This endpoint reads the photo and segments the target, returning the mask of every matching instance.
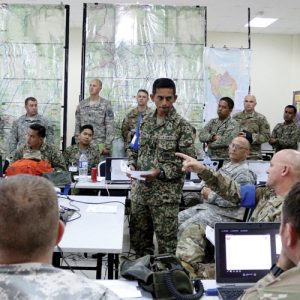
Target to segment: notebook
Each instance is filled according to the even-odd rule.
[[[277,262],[281,250],[281,246],[279,232],[280,223],[250,223],[237,222],[233,223],[215,223],[215,245],[216,279],[217,286],[220,299],[236,299],[242,294],[244,290],[252,286],[268,272],[273,264]],[[223,292],[228,293],[235,289],[240,289],[240,295],[227,297],[222,294]]]
[[[201,162],[205,165],[210,168],[216,171],[222,167],[224,159],[212,159],[209,165],[208,165],[204,163],[203,162],[203,159],[199,159],[197,160]],[[195,172],[191,172],[186,174],[186,180],[195,182],[196,183],[200,182],[201,180]]]
[[[113,184],[130,184],[130,180],[128,176],[127,178],[126,172],[123,171],[126,170],[128,163],[128,158],[118,158],[108,157],[107,159],[106,157],[105,172],[105,177],[106,183]]]
[[[257,184],[261,184],[266,183],[268,177],[267,172],[268,169],[270,165],[270,161],[253,160],[249,160],[248,163],[249,169],[253,171],[257,176]]]

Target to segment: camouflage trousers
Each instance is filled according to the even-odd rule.
[[[142,256],[154,253],[153,234],[155,233],[158,245],[158,253],[175,253],[177,241],[176,235],[178,223],[177,221],[179,209],[179,203],[173,204],[163,203],[159,206],[155,205],[140,204],[133,200],[131,203],[130,237],[131,246],[135,251],[137,256]]]
[[[237,220],[224,216],[217,213],[223,209],[217,206],[207,203],[202,203],[204,204],[199,204],[182,211],[178,215],[178,231],[177,235],[178,239],[179,239],[186,228],[193,224],[201,225],[202,223],[206,228],[206,225],[213,227],[216,222],[233,222]]]
[[[192,277],[197,278],[202,278],[207,279],[214,278],[214,264],[212,264],[214,257],[214,248],[212,244],[206,239],[205,235],[205,231],[206,225],[202,224],[191,224],[184,230],[180,238],[179,238],[176,251],[176,255],[180,260],[185,269],[190,273]]]
[[[197,263],[189,264],[185,262],[181,262],[182,266],[188,271],[191,278],[194,279],[198,278],[201,279],[215,279],[215,263]]]

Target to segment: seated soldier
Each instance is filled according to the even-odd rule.
[[[66,170],[66,165],[63,157],[59,149],[58,149],[53,145],[48,144],[44,142],[46,135],[46,131],[45,127],[39,124],[33,124],[29,126],[27,133],[27,141],[26,145],[21,146],[13,153],[12,162],[25,158],[30,159],[46,160],[50,163],[52,168],[56,171],[61,170]]]
[[[79,157],[83,152],[86,154],[88,161],[88,171],[90,174],[91,168],[96,167],[100,161],[100,153],[97,147],[91,144],[93,138],[94,132],[93,126],[88,124],[89,125],[83,125],[80,129],[80,133],[78,137],[78,143],[74,145],[67,147],[63,153],[66,163],[67,167],[74,166],[78,166]]]
[[[209,225],[213,227],[215,222],[234,222],[237,220],[243,220],[245,212],[245,208],[243,208],[238,205],[225,200],[209,188],[204,186],[201,193],[204,203],[196,205],[180,212],[178,216],[179,227],[178,230],[178,238],[179,238],[184,229],[190,224],[200,224]],[[234,181],[240,184],[245,184],[247,183],[256,184],[256,176],[249,168],[246,160],[250,150],[250,144],[246,138],[242,137],[235,137],[229,145],[228,154],[231,161],[226,164],[218,171],[222,174],[230,176]]]
[[[61,241],[64,231],[64,224],[59,219],[59,213],[57,196],[52,184],[47,180],[38,176],[20,174],[0,181],[0,201],[2,205],[0,212],[0,299],[50,299],[54,300],[81,299],[121,299],[102,285],[99,281],[93,280],[80,276],[69,271],[56,268],[51,265],[54,247]]]
[[[193,158],[178,152],[176,155],[183,158],[183,170],[197,172],[207,185],[219,195],[230,202],[244,206],[251,199],[256,206],[249,221],[258,222],[269,222],[280,221],[281,215],[281,211],[284,199],[291,188],[296,182],[300,181],[300,152],[290,149],[286,149],[278,152],[273,156],[268,171],[267,187],[260,187],[250,190],[248,188],[237,183],[230,177],[206,168],[203,164]],[[205,235],[206,226],[203,224],[191,224],[182,233],[177,245],[176,254],[183,263],[184,266],[197,276],[204,278],[214,278],[214,272],[211,272],[211,265],[206,265],[207,262],[205,254],[206,248],[208,244]],[[248,189],[246,194],[244,189]],[[253,195],[248,198],[247,195]]]

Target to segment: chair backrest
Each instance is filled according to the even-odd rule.
[[[98,165],[98,176],[103,177],[105,177],[105,167],[106,161],[104,160],[105,161],[101,161]]]

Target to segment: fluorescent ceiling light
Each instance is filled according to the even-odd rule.
[[[250,22],[250,26],[253,27],[263,27],[263,28],[267,27],[279,19],[275,18],[270,18],[254,17]],[[248,22],[247,24],[246,23],[244,27],[248,27]]]

